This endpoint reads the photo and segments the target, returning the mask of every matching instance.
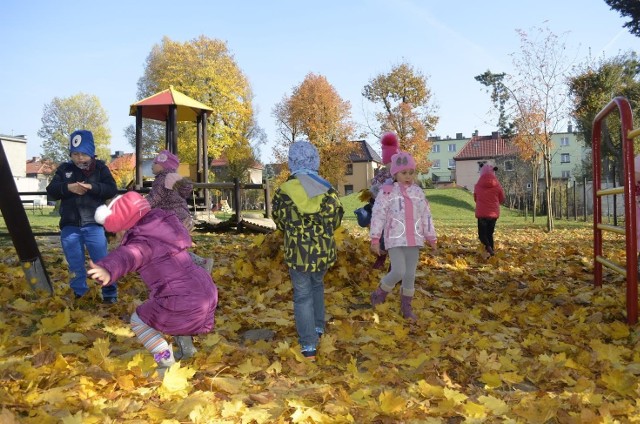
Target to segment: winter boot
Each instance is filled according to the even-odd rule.
[[[401,295],[401,312],[403,316],[405,319],[413,321],[417,321],[417,317],[413,312],[411,304],[413,296],[409,296]]]
[[[388,294],[389,293],[385,291],[380,287],[378,287],[371,295],[371,303],[374,307],[379,304],[384,303]]]
[[[160,378],[163,378],[166,371],[168,369],[174,364],[176,363],[171,345],[169,349],[158,353],[154,354],[154,358],[157,364],[157,372]]]
[[[185,335],[187,336],[174,336],[174,340],[178,348],[174,354],[176,360],[181,360],[188,359],[194,356],[197,352],[197,350],[193,344],[193,340],[192,336]]]

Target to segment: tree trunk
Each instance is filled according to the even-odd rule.
[[[538,197],[538,163],[535,163],[532,168],[533,179],[532,184],[532,222],[536,223],[535,222],[536,215],[537,211]]]
[[[544,167],[546,191],[546,197],[545,199],[547,207],[547,231],[551,232],[554,227],[553,209],[552,196],[552,189],[551,166],[551,161],[550,156],[546,155],[545,154]]]

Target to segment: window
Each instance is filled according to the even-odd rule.
[[[562,171],[561,176],[564,179],[569,179],[571,176],[570,171]]]
[[[432,168],[436,169],[440,169],[440,159],[435,159],[437,160],[434,160],[432,164]]]
[[[353,193],[353,185],[345,185],[345,195],[349,195]]]
[[[349,163],[351,164],[347,164],[346,175],[353,175],[353,164]]]
[[[570,154],[566,153],[562,153],[564,154],[561,154],[561,163],[570,163]]]
[[[432,153],[439,153],[440,151],[440,145],[438,144],[433,144],[432,149]]]
[[[456,150],[456,144],[449,144],[448,147],[448,152],[455,152]]]
[[[569,146],[569,138],[567,137],[561,137],[560,144],[560,146]]]
[[[454,169],[456,168],[456,164],[454,159],[449,159],[448,162],[448,169]]]
[[[512,171],[514,170],[513,163],[512,161],[508,160],[504,162],[504,170],[507,171]]]

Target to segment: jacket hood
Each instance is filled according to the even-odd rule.
[[[306,191],[300,181],[296,178],[292,178],[285,182],[281,187],[282,192],[289,196],[300,212],[306,214],[318,213],[321,209],[323,197],[320,195],[309,198]]]

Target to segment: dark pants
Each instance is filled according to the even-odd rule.
[[[494,240],[493,236],[497,219],[495,218],[477,218],[478,230],[478,235],[479,239],[483,245],[487,248],[494,249]]]

